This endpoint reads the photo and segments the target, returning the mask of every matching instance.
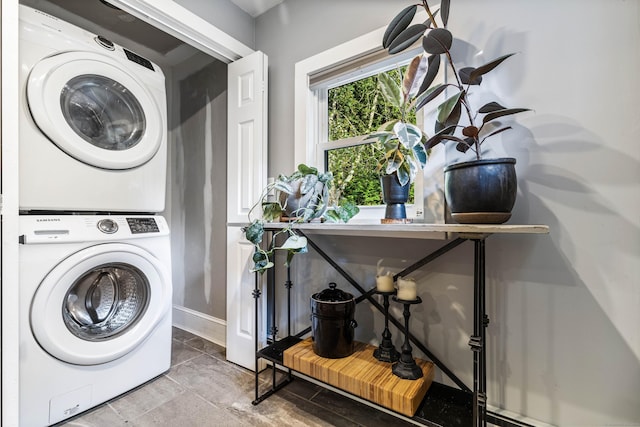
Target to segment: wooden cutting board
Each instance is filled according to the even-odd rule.
[[[311,337],[291,347],[284,352],[283,364],[287,367],[389,409],[411,417],[415,414],[427,391],[433,379],[435,369],[433,363],[416,358],[416,363],[422,368],[423,377],[416,380],[405,380],[394,375],[391,370],[392,364],[379,361],[372,356],[376,347],[360,342],[355,342],[355,350],[352,355],[344,358],[334,359],[324,358],[317,355],[313,351]]]

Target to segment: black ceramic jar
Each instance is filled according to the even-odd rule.
[[[340,358],[350,356],[354,351],[354,328],[358,325],[354,319],[355,309],[355,300],[352,294],[337,289],[336,283],[330,283],[328,288],[311,296],[311,316],[313,340],[312,348],[317,355],[327,358]]]

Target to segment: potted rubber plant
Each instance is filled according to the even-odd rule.
[[[337,206],[328,204],[328,195],[333,179],[331,172],[319,173],[317,169],[301,163],[291,175],[280,175],[271,183],[264,188],[258,200],[248,213],[249,225],[243,228],[245,238],[254,245],[253,265],[250,271],[263,273],[274,265],[273,259],[277,250],[286,251],[287,255],[285,265],[289,265],[294,255],[307,252],[307,239],[295,231],[294,224],[313,221],[334,222],[347,222],[360,211],[355,204],[342,200]],[[276,232],[266,248],[263,242],[265,223],[279,221],[286,222],[287,226],[282,228]],[[279,236],[286,236],[282,244],[278,245]]]
[[[428,154],[424,144],[428,141],[425,133],[417,126],[407,121],[410,111],[416,108],[416,98],[419,88],[418,81],[421,58],[416,56],[406,68],[404,75],[397,76],[392,73],[383,73],[378,76],[378,85],[380,92],[387,102],[398,109],[401,117],[386,122],[375,132],[367,137],[379,142],[381,147],[381,154],[378,160],[376,171],[380,177],[383,200],[386,205],[384,222],[403,222],[406,218],[406,211],[405,204],[408,199],[410,186],[414,181],[419,169],[425,166]]]
[[[420,65],[415,78],[420,82],[414,105],[417,110],[434,101],[439,102],[433,134],[424,145],[427,150],[441,143],[454,143],[457,150],[463,153],[472,152],[474,156],[473,160],[447,165],[444,170],[445,178],[445,197],[454,221],[462,223],[503,223],[510,218],[517,191],[517,182],[514,158],[487,159],[483,157],[483,145],[491,138],[511,128],[511,126],[502,124],[498,119],[530,110],[526,108],[508,108],[495,101],[485,103],[476,109],[470,97],[473,89],[481,84],[484,76],[515,54],[509,53],[479,66],[458,67],[454,62],[451,52],[454,37],[447,27],[451,0],[440,1],[439,18],[426,1],[422,0],[419,4],[413,4],[404,8],[389,24],[383,36],[382,45],[391,54],[402,52],[421,39],[423,52]],[[419,7],[423,7],[427,15],[426,22],[411,24]],[[444,66],[448,82],[433,85],[440,68]]]

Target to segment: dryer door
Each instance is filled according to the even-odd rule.
[[[80,365],[93,365],[105,363],[119,358],[133,350],[151,334],[163,317],[167,315],[171,305],[171,285],[166,268],[153,256],[141,248],[129,244],[109,243],[93,246],[75,253],[58,264],[44,279],[35,293],[31,307],[30,320],[33,333],[40,346],[51,355],[65,362]]]
[[[144,164],[154,156],[161,144],[164,130],[160,108],[149,91],[134,75],[127,72],[125,67],[109,57],[94,52],[66,52],[43,59],[35,65],[27,80],[27,96],[29,108],[36,124],[49,139],[67,154],[84,163],[106,169],[130,169]]]

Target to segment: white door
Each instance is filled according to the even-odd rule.
[[[267,57],[261,52],[256,52],[228,65],[228,136],[227,171],[228,175],[227,192],[227,311],[226,356],[229,361],[250,369],[255,369],[255,300],[253,296],[255,281],[254,273],[248,272],[253,253],[253,246],[245,239],[241,230],[241,224],[247,223],[249,211],[256,201],[267,182]]]

